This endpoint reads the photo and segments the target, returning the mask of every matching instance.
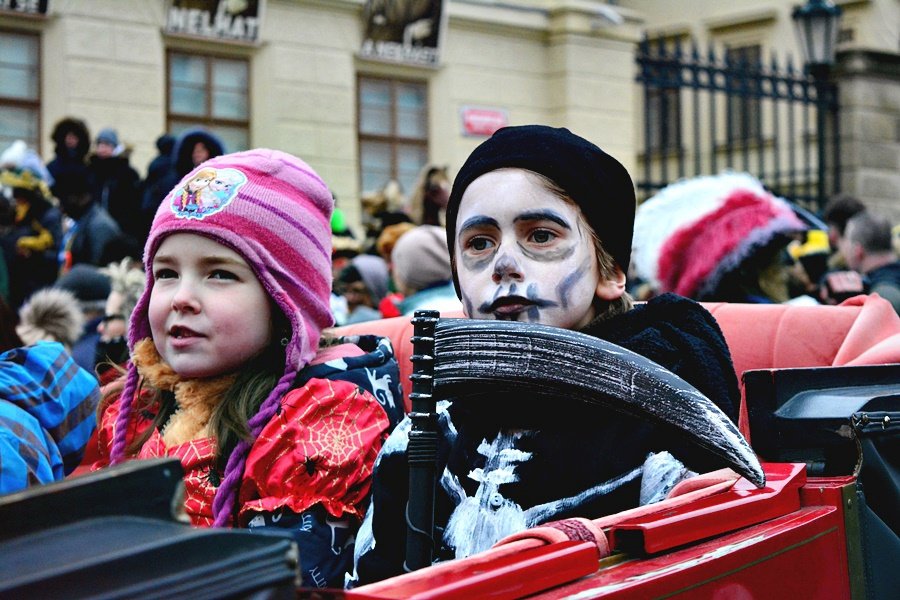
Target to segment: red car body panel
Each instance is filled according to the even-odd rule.
[[[415,598],[419,599],[482,598],[658,598],[675,596],[689,598],[769,598],[782,597],[851,598],[851,591],[842,497],[842,488],[853,483],[851,478],[806,481],[805,465],[786,463],[766,463],[767,486],[758,490],[741,478],[733,488],[673,509],[622,521],[607,531],[614,554],[599,560],[595,544],[569,541],[530,548],[520,542],[509,549],[502,546],[466,559],[452,561],[347,592],[347,598]],[[627,545],[644,544],[643,552],[620,552],[618,543],[637,532]]]

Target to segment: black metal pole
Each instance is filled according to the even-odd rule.
[[[826,200],[827,130],[828,130],[827,119],[829,108],[828,69],[827,65],[810,65],[810,71],[813,78],[816,92],[816,107],[817,149],[818,159],[816,204],[815,208],[817,212],[822,210]]]
[[[434,502],[436,482],[437,430],[436,402],[433,393],[435,329],[439,316],[439,311],[416,311],[413,318],[414,334],[412,338],[413,352],[411,359],[413,364],[410,420],[412,421],[408,444],[409,494],[406,509],[407,529],[405,571],[412,571],[431,565],[434,548]]]
[[[841,193],[841,165],[840,142],[840,110],[837,83],[833,80],[829,82],[829,110],[831,117],[832,143],[832,161],[833,181],[831,195]]]

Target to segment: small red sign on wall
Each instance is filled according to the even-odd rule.
[[[461,111],[463,130],[464,135],[475,136],[490,136],[497,130],[508,125],[508,115],[506,111],[501,109],[474,107],[463,107]]]

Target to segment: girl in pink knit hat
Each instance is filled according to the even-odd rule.
[[[148,283],[132,314],[128,335],[132,358],[125,376],[109,392],[100,414],[98,468],[133,458],[179,457],[185,470],[185,513],[193,525],[289,529],[299,543],[305,585],[340,586],[351,557],[344,551],[367,507],[372,465],[385,437],[402,412],[398,373],[388,341],[362,338],[318,350],[322,330],[334,322],[328,303],[331,287],[330,242],[331,193],[313,169],[296,157],[277,151],[260,149],[213,158],[188,173],[157,211],[143,254]],[[215,207],[183,211],[178,195],[200,172],[235,182]]]

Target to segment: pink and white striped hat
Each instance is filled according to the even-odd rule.
[[[702,176],[676,182],[664,188],[641,204],[636,212],[632,252],[632,261],[636,274],[661,292],[672,292],[696,299],[703,299],[714,290],[726,275],[736,269],[757,251],[772,242],[776,237],[804,231],[808,229],[785,201],[769,192],[758,179],[747,173],[726,172],[715,176]]]
[[[284,374],[249,424],[254,437],[259,434],[297,374],[316,354],[321,330],[334,324],[329,302],[332,282],[330,217],[333,210],[333,197],[328,187],[310,166],[290,154],[271,149],[256,149],[217,157],[196,166],[168,195],[157,210],[144,251],[144,265],[150,265],[163,239],[174,232],[193,233],[207,237],[236,251],[251,265],[257,277],[291,324],[291,337],[285,349],[286,361]],[[116,463],[124,458],[125,436],[138,376],[134,365],[129,365],[111,459]],[[146,288],[133,311],[129,331],[129,347],[151,336],[148,307],[153,284],[152,273],[148,266]],[[225,523],[230,508],[223,510],[223,493],[235,477],[240,478],[249,445],[241,442],[232,454],[215,504],[216,524]]]

